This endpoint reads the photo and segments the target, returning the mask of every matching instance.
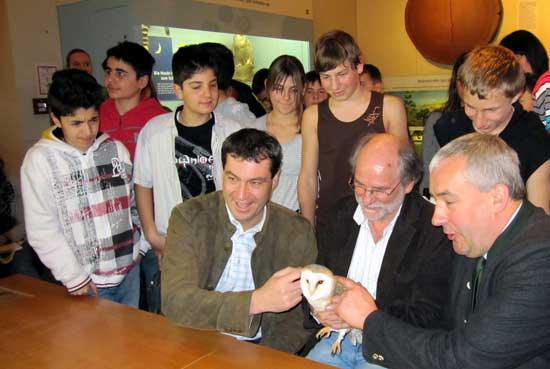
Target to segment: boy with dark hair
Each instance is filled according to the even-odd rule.
[[[96,294],[107,299],[137,307],[139,300],[139,271],[140,237],[138,217],[133,206],[132,166],[127,149],[118,141],[99,131],[99,117],[98,110],[102,100],[102,90],[93,77],[81,70],[69,69],[55,72],[48,94],[51,118],[55,125],[48,132],[48,137],[42,139],[27,152],[21,170],[21,182],[27,233],[29,242],[57,280],[63,283],[72,295]]]
[[[153,118],[143,129],[139,135],[136,149],[135,172],[136,193],[138,208],[145,236],[160,260],[164,249],[168,219],[173,207],[191,198],[214,191],[221,187],[221,144],[228,135],[242,127],[238,123],[213,113],[218,97],[218,91],[215,64],[208,50],[202,45],[189,45],[179,49],[173,56],[172,65],[175,93],[183,104],[173,113],[169,113]]]
[[[230,95],[231,83],[235,70],[233,54],[224,44],[207,42],[201,45],[210,53],[215,66],[218,86],[218,100],[214,112],[228,118],[236,121],[244,126],[248,126],[254,121],[256,117],[250,110],[247,105],[238,101]]]
[[[351,192],[347,182],[350,172],[347,162],[358,138],[368,133],[385,132],[393,134],[409,141],[406,114],[403,103],[399,98],[367,90],[360,86],[360,75],[363,70],[363,63],[361,59],[361,51],[351,36],[343,31],[337,30],[323,34],[315,46],[315,68],[320,75],[322,85],[329,95],[329,99],[307,108],[303,114],[302,125],[302,163],[298,186],[298,193],[301,211],[305,217],[318,227],[326,223],[333,205]]]
[[[128,149],[133,159],[137,137],[142,127],[152,118],[166,112],[156,99],[156,94],[151,80],[152,70],[155,60],[144,47],[136,43],[125,41],[107,50],[107,57],[102,64],[105,74],[104,83],[110,97],[100,107],[101,126],[100,130],[121,141]],[[149,91],[147,95],[144,90]]]
[[[255,342],[275,349],[296,353],[305,343],[308,333],[303,327],[303,313],[299,303],[302,299],[299,281],[302,266],[314,262],[317,252],[312,226],[295,212],[271,202],[270,196],[279,179],[282,160],[282,149],[277,140],[266,132],[253,129],[243,129],[231,135],[224,141],[220,156],[223,162],[223,185],[221,191],[192,199],[175,207],[170,220],[162,278],[163,310],[167,317],[179,324],[198,329],[216,330],[233,335],[238,339]]]
[[[305,74],[304,104],[306,108],[314,104],[317,104],[327,99],[328,97],[327,93],[324,89],[321,84],[320,77],[319,73],[315,71],[311,71]]]
[[[360,84],[364,87],[369,90],[378,92],[383,93],[383,87],[382,76],[380,70],[375,66],[371,64],[364,64],[363,72],[360,76]]]

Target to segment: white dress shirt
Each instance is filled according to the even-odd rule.
[[[226,204],[226,209],[231,223],[236,227],[236,231],[231,238],[232,242],[232,252],[214,291],[223,292],[234,292],[254,290],[255,288],[251,267],[251,258],[256,245],[254,237],[262,228],[264,224],[266,216],[266,209],[264,206],[263,215],[261,221],[253,227],[244,232],[241,223],[234,218]],[[255,340],[261,338],[261,327],[253,338],[229,334],[241,340]]]
[[[354,214],[353,219],[360,227],[360,229],[352,258],[348,272],[348,277],[364,286],[375,299],[376,297],[378,280],[388,241],[393,231],[397,219],[401,210],[401,205],[394,217],[384,230],[382,236],[378,242],[375,242],[372,236],[368,221],[364,216],[363,212],[360,206],[358,205]]]

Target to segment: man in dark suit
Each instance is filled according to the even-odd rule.
[[[448,308],[453,328],[446,330],[422,329],[398,320],[377,307],[369,292],[355,282],[342,278],[341,282],[347,287],[346,292],[333,302],[336,313],[351,326],[363,329],[363,352],[366,360],[394,368],[485,368],[550,369],[550,218],[524,198],[525,189],[519,170],[519,161],[516,152],[497,136],[472,133],[451,142],[439,151],[430,164],[430,191],[437,201],[432,223],[442,227],[458,256],[455,261],[451,283],[451,297]]]
[[[344,199],[337,205],[331,221],[318,239],[319,254],[317,262],[328,267],[337,275],[346,276],[362,284],[376,299],[377,306],[391,315],[416,326],[430,328],[439,327],[442,320],[442,308],[448,299],[448,279],[452,255],[450,244],[440,228],[433,227],[430,222],[434,209],[433,205],[412,190],[421,176],[422,164],[409,144],[390,134],[368,135],[360,141],[350,161],[353,169],[350,183],[355,195]],[[343,368],[366,368],[372,366],[363,359],[361,345],[352,346],[349,335],[343,341],[341,354],[331,356],[330,347],[338,335],[332,334],[330,338],[320,340],[309,353],[307,358]],[[323,325],[337,329],[347,326],[332,311],[318,312],[311,312]],[[308,314],[311,319],[306,325],[314,324],[313,317]]]

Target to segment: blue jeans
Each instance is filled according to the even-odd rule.
[[[105,299],[137,308],[139,304],[140,290],[140,282],[139,278],[140,274],[140,265],[136,264],[125,277],[119,285],[114,287],[100,288],[97,289],[97,296]]]
[[[160,282],[160,271],[157,258],[155,253],[153,250],[149,250],[141,260],[141,272],[145,288],[144,290],[145,294],[145,309],[150,312],[157,313],[157,314],[161,312]]]
[[[331,347],[338,336],[338,332],[333,331],[328,338],[322,338],[313,348],[305,358],[344,369],[381,369],[384,367],[369,363],[364,358],[361,344],[353,346],[349,338],[349,332],[342,341],[341,344],[342,351],[334,355],[331,354]]]

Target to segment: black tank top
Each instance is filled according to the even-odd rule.
[[[317,229],[327,223],[327,218],[332,207],[342,198],[352,193],[347,183],[351,174],[351,168],[349,160],[356,143],[360,138],[369,133],[385,133],[385,128],[383,122],[383,94],[372,91],[368,107],[360,117],[350,122],[342,122],[333,115],[326,100],[318,105],[318,128],[319,160],[318,164],[319,176],[319,195],[317,203],[316,217]]]

